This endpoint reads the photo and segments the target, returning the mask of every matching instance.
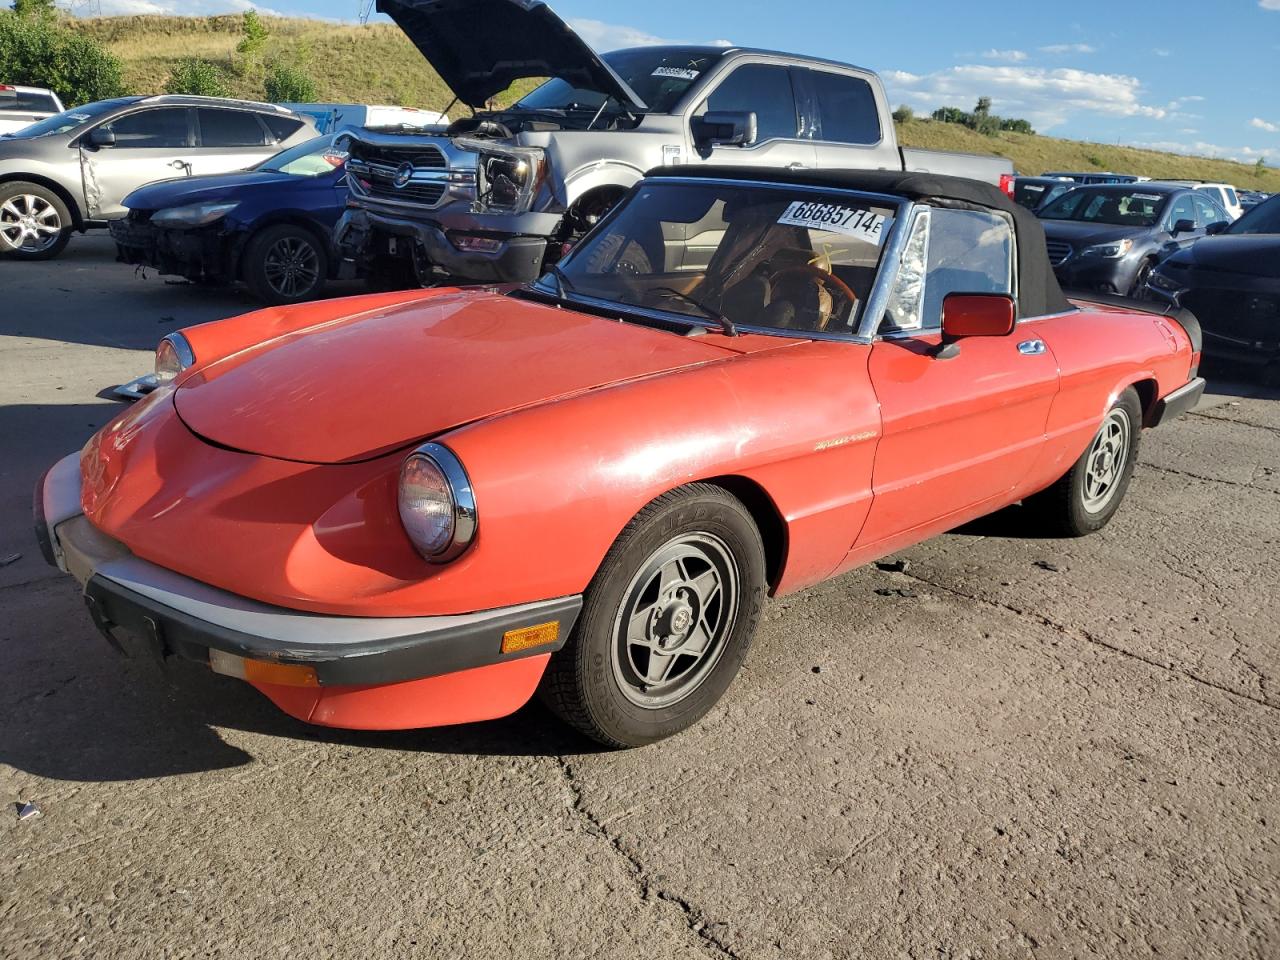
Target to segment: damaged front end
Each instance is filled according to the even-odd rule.
[[[160,274],[185,278],[192,281],[229,282],[235,279],[235,268],[238,246],[236,235],[229,235],[220,221],[200,226],[177,228],[155,222],[152,210],[131,210],[127,216],[110,222],[109,227],[117,248],[117,260],[123,263],[155,269]]]

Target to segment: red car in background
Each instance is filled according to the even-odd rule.
[[[990,185],[920,174],[674,168],[644,180],[559,266],[522,290],[421,290],[273,309],[191,328],[162,342],[156,361],[161,387],[48,472],[36,493],[37,528],[48,558],[82,582],[92,617],[114,644],[154,656],[191,658],[251,683],[287,712],[310,723],[365,729],[409,728],[494,718],[517,710],[537,689],[557,713],[595,739],[613,746],[647,744],[694,724],[725,692],[745,658],[766,597],[799,590],[1021,500],[1046,534],[1082,535],[1101,528],[1121,505],[1143,430],[1192,407],[1204,389],[1194,317],[1064,300],[1051,271],[1038,221]]]

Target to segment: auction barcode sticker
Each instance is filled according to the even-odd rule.
[[[654,70],[652,76],[663,78],[671,78],[685,80],[696,80],[700,76],[697,70],[684,68],[661,66]]]
[[[797,201],[790,204],[778,221],[779,224],[837,233],[863,240],[878,246],[883,242],[886,229],[892,222],[892,218],[865,208],[815,202]]]

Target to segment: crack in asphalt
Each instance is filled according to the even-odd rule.
[[[682,896],[657,886],[640,859],[623,845],[620,838],[606,827],[605,823],[587,808],[582,790],[569,761],[559,755],[555,759],[572,797],[572,810],[587,824],[587,831],[605,841],[627,869],[642,901],[657,900],[674,906],[679,910],[686,926],[698,938],[701,945],[715,956],[740,960],[739,954],[722,941],[713,928],[720,925],[708,920],[703,911]]]
[[[1165,672],[1177,675],[1235,698],[1241,699],[1268,709],[1280,711],[1280,704],[1269,701],[1264,686],[1260,697],[1240,691],[1200,676],[1188,670],[1163,663],[1107,641],[1082,628],[1071,628],[1044,615],[1020,608],[1012,604],[990,599],[911,573],[904,573],[903,576],[959,597],[1036,621],[1067,636],[1073,636],[1091,644]]]
[[[1215,416],[1211,414],[1195,411],[1188,413],[1189,416],[1221,423],[1228,423],[1262,430],[1280,434],[1280,427],[1246,421],[1227,417]]]
[[[1217,483],[1258,491],[1280,497],[1279,491],[1249,483],[1204,475],[1158,465],[1142,459],[1138,465],[1159,472],[1200,480],[1204,482]]]

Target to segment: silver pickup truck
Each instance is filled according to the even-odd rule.
[[[707,46],[651,46],[598,55],[540,0],[378,0],[377,8],[395,21],[472,113],[440,134],[354,132],[349,148],[350,208],[334,231],[339,250],[379,284],[531,281],[614,206],[650,169],[685,164],[750,167],[906,170],[956,175],[1008,186],[1013,166],[1003,158],[899,148],[882,83],[874,72],[842,63],[755,49]],[[532,77],[552,78],[507,109],[481,110],[515,81]]]

